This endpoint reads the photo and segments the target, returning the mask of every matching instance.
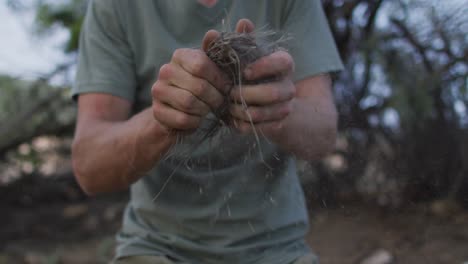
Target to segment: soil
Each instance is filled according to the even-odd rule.
[[[371,255],[384,253],[396,263],[447,263],[460,264],[468,262],[468,212],[463,210],[444,215],[433,215],[428,205],[408,205],[406,209],[394,210],[387,210],[355,202],[350,202],[331,208],[310,205],[311,219],[311,228],[308,238],[311,246],[320,257],[322,264],[349,263],[360,263]],[[0,201],[3,215],[0,219],[0,264],[7,263],[107,263],[113,254],[114,244],[114,235],[120,225],[122,211],[128,198],[124,193],[94,198],[81,198],[71,202],[62,199],[31,204]]]
[[[434,215],[429,207],[425,205],[413,205],[408,208],[400,210],[385,210],[360,204],[348,204],[335,209],[320,209],[312,210],[311,219],[312,227],[308,237],[311,246],[319,254],[322,264],[347,263],[360,263],[374,253],[381,252],[387,252],[393,260],[391,263],[408,264],[422,263],[431,264],[460,264],[468,262],[468,212],[461,211],[448,215]]]

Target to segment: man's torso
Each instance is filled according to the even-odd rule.
[[[307,220],[302,191],[297,178],[294,160],[276,146],[262,137],[259,142],[252,136],[240,135],[225,128],[204,143],[198,144],[203,136],[207,122],[193,135],[182,139],[169,154],[167,158],[159,163],[150,173],[132,186],[131,200],[126,211],[118,251],[119,255],[140,254],[163,254],[182,259],[186,256],[191,256],[191,263],[239,263],[239,258],[245,263],[257,262],[263,259],[265,263],[280,263],[287,262],[308,251],[302,239],[307,229]],[[168,61],[176,48],[199,47],[204,34],[209,28],[221,30],[241,18],[247,17],[259,26],[278,27],[280,22],[280,4],[272,5],[262,1],[237,2],[231,1],[221,1],[212,9],[208,9],[192,1],[138,1],[126,6],[121,18],[126,20],[125,31],[134,57],[138,88],[136,95],[137,109],[141,109],[150,104],[150,89],[160,66]],[[129,1],[119,1],[123,4]],[[270,16],[276,12],[277,16]]]

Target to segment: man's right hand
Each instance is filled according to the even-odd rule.
[[[194,130],[198,127],[202,119],[205,115],[218,107],[222,104],[224,94],[227,90],[229,83],[227,78],[215,64],[211,61],[203,50],[195,49],[177,49],[173,54],[171,61],[160,68],[159,72],[158,79],[152,88],[152,97],[153,103],[152,107],[154,118],[162,125],[168,129],[187,131]],[[205,36],[203,43],[204,47],[218,36],[217,31],[209,31]]]
[[[177,49],[173,54],[171,61],[160,68],[159,72],[158,79],[152,88],[152,109],[154,118],[163,126],[167,129],[187,131],[195,130],[199,125],[202,119],[206,114],[219,107],[224,102],[224,96],[228,91],[231,84],[227,77],[205,53],[209,47],[210,43],[216,39],[220,33],[214,30],[211,30],[206,33],[202,42],[202,49]],[[236,32],[249,32],[253,31],[254,27],[253,23],[246,19],[240,19],[236,26]]]
[[[146,109],[135,115],[130,117],[132,106],[130,101],[117,96],[104,93],[84,93],[79,96],[77,125],[72,150],[72,155],[74,171],[80,185],[87,194],[94,194],[118,190],[126,188],[141,177],[157,163],[173,145],[176,137],[168,137],[167,129],[190,130],[197,128],[203,116],[223,102],[223,88],[225,93],[230,84],[214,63],[206,56],[204,51],[191,49],[179,49],[173,55],[172,60],[161,68],[158,81],[154,85],[152,90],[153,104],[151,108]],[[210,43],[219,35],[218,31],[210,30],[205,36],[203,43],[203,50],[207,49]],[[238,30],[248,28],[249,24],[245,22],[238,22]]]

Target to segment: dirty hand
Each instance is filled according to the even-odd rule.
[[[204,116],[212,110],[217,108],[223,101],[223,91],[228,90],[228,82],[226,77],[214,63],[209,59],[204,51],[199,49],[187,49],[177,49],[173,54],[171,61],[160,68],[157,80],[152,88],[152,98],[153,102],[152,107],[154,118],[162,125],[168,129],[187,131],[195,130],[199,125]],[[205,36],[203,43],[203,47],[207,47],[209,43],[215,39],[219,34],[215,31],[209,31]]]
[[[234,126],[241,132],[246,133],[251,132],[254,128],[258,129],[268,136],[268,134],[280,132],[283,128],[287,117],[293,111],[294,107],[296,87],[292,79],[292,74],[294,71],[294,63],[293,59],[289,53],[283,50],[279,50],[271,54],[261,58],[246,67],[243,73],[245,81],[259,81],[259,84],[251,85],[243,85],[232,90],[231,97],[235,103],[231,105],[230,112],[234,119]],[[260,82],[265,79],[274,80],[267,82]],[[253,31],[253,24],[249,29]]]

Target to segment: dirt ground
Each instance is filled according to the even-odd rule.
[[[419,263],[462,264],[468,262],[468,212],[464,211],[450,212],[444,215],[433,215],[425,205],[412,205],[403,210],[384,210],[358,203],[347,203],[328,210],[317,206],[310,206],[311,218],[311,228],[308,240],[313,248],[320,256],[321,264],[360,263],[374,254],[393,259],[392,263]],[[0,264],[9,263],[26,263],[30,264],[41,263],[107,263],[113,253],[114,245],[113,235],[119,227],[120,219],[127,197],[123,194],[112,196],[88,199],[73,203],[54,201],[38,204],[19,204],[0,202],[2,213],[0,220]]]
[[[319,255],[322,264],[347,263],[359,263],[368,258],[374,253],[385,252],[394,260],[390,263],[409,264],[419,263],[432,264],[460,264],[468,262],[468,212],[459,212],[444,216],[434,216],[426,207],[421,205],[398,211],[382,211],[376,208],[359,205],[344,205],[337,209],[319,209],[310,214],[312,227],[308,239],[311,245]]]

